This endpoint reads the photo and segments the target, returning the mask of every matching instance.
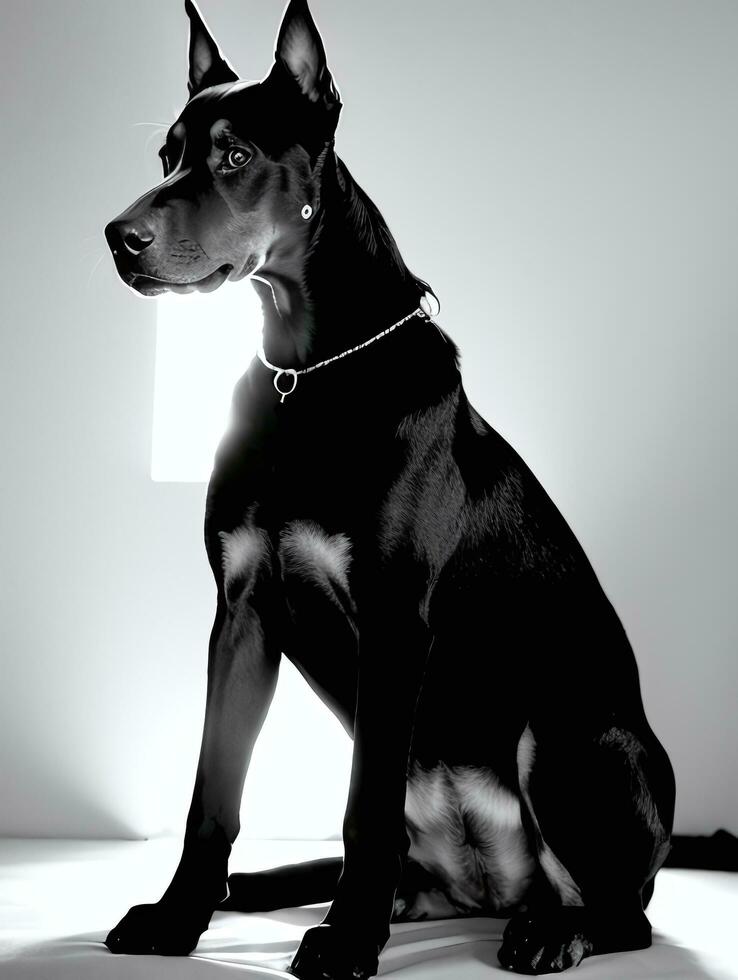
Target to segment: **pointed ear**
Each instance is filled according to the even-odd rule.
[[[340,98],[327,65],[323,42],[308,7],[307,0],[290,0],[284,14],[276,43],[275,58],[282,63],[297,82],[302,92],[313,102],[321,101],[327,106],[339,103]]]
[[[238,80],[238,76],[222,56],[217,44],[210,33],[196,5],[194,0],[185,0],[185,9],[190,21],[188,87],[191,98],[204,89],[214,85]]]

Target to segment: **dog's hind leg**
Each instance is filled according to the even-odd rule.
[[[651,929],[643,909],[650,892],[650,883],[668,853],[673,806],[673,776],[665,753],[646,725],[638,735],[614,724],[599,731],[559,722],[526,728],[519,743],[518,758],[521,796],[526,807],[541,868],[550,889],[550,897],[530,904],[515,915],[507,926],[499,956],[502,966],[525,973],[557,972],[578,964],[585,955],[644,948],[651,944]]]

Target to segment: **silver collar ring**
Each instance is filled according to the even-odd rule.
[[[273,384],[278,394],[281,394],[281,403],[283,403],[286,397],[294,392],[298,379],[296,369],[277,369],[273,379]],[[283,375],[287,375],[291,379],[292,383],[291,387],[286,390],[282,390],[279,385],[279,380]]]
[[[283,403],[286,397],[295,391],[299,375],[305,375],[338,361],[374,343],[387,335],[408,321],[415,317],[432,322],[431,317],[432,312],[437,312],[438,306],[437,301],[429,292],[420,301],[421,305],[403,318],[379,333],[354,347],[326,359],[308,367],[300,369],[280,368],[268,361],[264,352],[263,345],[257,352],[257,356],[264,366],[275,373],[273,384],[281,398],[279,403]],[[288,375],[292,382],[291,387],[287,390],[282,390],[278,384],[282,375]],[[425,297],[432,296],[433,304]]]

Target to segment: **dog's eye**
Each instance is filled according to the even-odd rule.
[[[245,149],[237,147],[232,147],[226,153],[223,159],[222,167],[231,170],[238,169],[248,163],[251,158],[251,154]]]

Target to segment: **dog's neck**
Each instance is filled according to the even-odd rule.
[[[276,259],[269,260],[252,280],[261,299],[264,317],[263,338],[264,351],[269,360],[280,367],[299,369],[354,347],[385,329],[417,307],[422,291],[402,260],[391,236],[378,213],[354,183],[345,167],[331,152],[333,165],[325,167],[321,191],[322,209],[313,219],[316,228],[307,228],[304,236],[281,242]]]

